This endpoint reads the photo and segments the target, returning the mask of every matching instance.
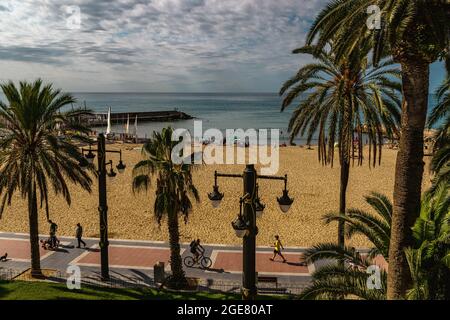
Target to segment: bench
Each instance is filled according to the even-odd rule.
[[[257,279],[258,283],[275,283],[276,288],[278,288],[278,281],[277,277],[263,276],[258,276]]]
[[[278,281],[277,277],[265,276],[258,276],[257,279],[258,283],[268,283],[275,284],[275,287],[259,287],[257,291],[261,294],[284,294],[288,291],[287,290],[286,288],[278,288]]]

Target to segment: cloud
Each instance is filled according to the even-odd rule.
[[[317,13],[326,0],[148,0],[3,0],[0,6],[0,26],[2,33],[0,40],[0,66],[8,61],[14,61],[26,64],[31,62],[58,68],[59,77],[64,78],[66,83],[77,68],[95,70],[103,75],[102,86],[112,85],[111,90],[116,90],[114,86],[137,86],[136,79],[140,79],[143,86],[139,90],[161,90],[184,91],[188,88],[195,91],[219,91],[236,90],[239,86],[256,91],[277,91],[279,84],[293,73],[298,66],[309,58],[289,54],[293,49],[303,44],[311,20]],[[91,88],[88,77],[78,72],[69,90]],[[73,22],[81,21],[80,29],[73,28]],[[137,90],[130,87],[122,87],[122,90]],[[52,75],[56,83],[62,79]],[[80,17],[73,9],[80,8]],[[1,77],[21,77],[14,74]],[[179,79],[184,79],[190,83],[180,83]],[[203,79],[212,79],[209,83]]]

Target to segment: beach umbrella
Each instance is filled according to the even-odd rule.
[[[126,134],[129,134],[129,122],[130,118],[129,120],[129,114],[128,114],[126,126]]]
[[[110,106],[108,110],[107,121],[107,125],[106,134],[110,134],[111,132],[111,108]]]

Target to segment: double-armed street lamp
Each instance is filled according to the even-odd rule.
[[[214,177],[214,181],[213,192],[208,194],[208,196],[214,208],[217,208],[225,195],[218,190],[217,177],[240,178],[243,180],[243,195],[240,199],[240,210],[238,216],[231,224],[236,234],[239,238],[243,238],[243,281],[242,296],[244,300],[254,300],[257,294],[256,281],[256,237],[258,230],[256,223],[256,218],[261,216],[265,207],[259,199],[257,179],[276,180],[280,180],[284,181],[284,188],[282,196],[277,199],[279,205],[282,212],[286,214],[294,200],[289,197],[287,187],[287,174],[283,177],[275,176],[258,175],[253,164],[248,164],[242,174],[226,174],[215,172]]]
[[[88,149],[82,148],[82,152],[86,160],[80,162],[80,166],[83,168],[87,168],[88,166],[93,164],[95,156],[94,152],[96,152],[98,157],[98,167],[97,172],[98,176],[99,204],[98,208],[100,220],[100,243],[99,241],[101,257],[101,280],[109,280],[109,272],[108,249],[109,244],[108,237],[108,226],[107,213],[108,209],[107,204],[107,195],[106,178],[107,176],[112,178],[117,175],[113,168],[113,164],[112,160],[106,161],[106,153],[117,153],[121,156],[119,162],[116,167],[119,173],[123,173],[126,167],[122,161],[122,151],[110,150],[106,150],[105,136],[103,134],[99,134],[97,140],[97,149],[93,149],[91,144]],[[111,166],[109,172],[107,170],[107,165]]]

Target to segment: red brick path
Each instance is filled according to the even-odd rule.
[[[20,261],[27,261],[31,259],[30,247],[30,243],[28,239],[12,239],[0,238],[0,256],[4,256],[4,253],[8,253],[8,259]],[[44,250],[44,249],[40,247],[40,252],[41,260],[53,252],[53,251]]]
[[[129,246],[109,245],[109,263],[111,267],[125,267],[152,268],[158,261],[167,264],[170,259],[170,252],[168,248],[145,247]],[[100,265],[100,253],[97,249],[96,251],[91,251],[86,254],[79,257],[75,263],[82,265]]]
[[[283,253],[288,263],[282,263],[281,257],[277,256],[273,262],[268,259],[274,255],[270,252],[256,252],[256,271],[262,274],[268,274],[272,273],[283,274],[309,274],[308,267],[299,265],[301,253]],[[213,265],[212,266],[213,269],[223,269],[232,272],[242,272],[242,253],[237,251],[223,251],[217,250]]]

